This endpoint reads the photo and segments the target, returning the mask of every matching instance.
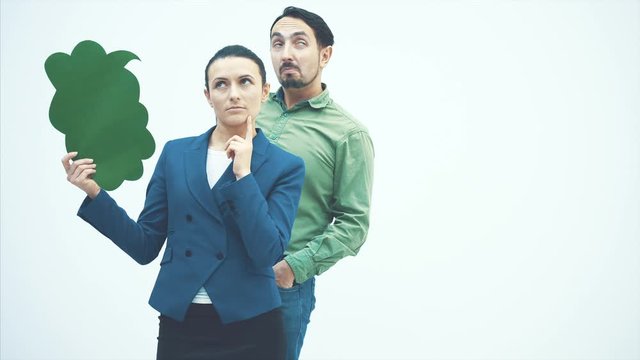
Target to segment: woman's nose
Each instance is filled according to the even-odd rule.
[[[229,89],[229,94],[230,98],[234,100],[238,100],[240,96],[239,90],[237,85],[233,84],[232,84]]]

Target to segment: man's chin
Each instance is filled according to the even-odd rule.
[[[302,88],[307,85],[301,80],[295,79],[280,79],[280,83],[282,87],[286,89],[289,88],[297,89]]]

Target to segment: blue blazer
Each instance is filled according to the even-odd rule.
[[[146,264],[156,259],[166,239],[167,243],[160,265],[160,270],[148,304],[166,316],[182,322],[196,292],[204,286],[224,324],[250,318],[280,306],[281,302],[272,267],[283,255],[289,240],[304,180],[304,163],[302,159],[289,153],[270,143],[259,128],[254,140],[250,174],[237,181],[230,164],[212,190],[209,186],[206,173],[206,156],[212,128],[202,135],[170,141],[165,145],[147,189],[145,204],[137,222],[132,220],[103,189],[94,200],[86,197],[77,214],[102,233],[140,264]]]

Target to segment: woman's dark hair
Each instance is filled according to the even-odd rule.
[[[323,48],[334,44],[334,37],[332,32],[324,20],[319,15],[297,7],[289,6],[283,10],[283,13],[275,19],[270,29],[270,36],[275,24],[281,19],[285,17],[290,17],[299,19],[306,23],[313,31],[320,47]]]
[[[243,46],[239,45],[230,45],[224,47],[216,52],[214,56],[210,59],[205,69],[205,85],[207,90],[209,90],[208,79],[208,70],[211,64],[217,60],[230,57],[239,57],[248,59],[253,61],[257,64],[262,80],[263,87],[266,83],[266,72],[264,64],[260,58],[253,52],[247,48]]]

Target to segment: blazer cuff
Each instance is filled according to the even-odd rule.
[[[252,173],[251,173],[238,180],[229,183],[220,188],[219,192],[222,202],[219,206],[225,207],[232,211],[233,214],[237,213],[236,204],[238,202],[242,199],[257,194],[261,194],[260,190]]]
[[[101,189],[97,196],[93,200],[88,196],[86,196],[78,210],[77,215],[81,218],[85,220],[91,219],[101,215],[107,205],[114,202],[113,200],[104,189]]]

